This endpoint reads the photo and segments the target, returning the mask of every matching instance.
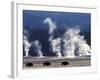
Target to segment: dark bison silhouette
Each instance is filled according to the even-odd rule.
[[[50,66],[52,64],[49,62],[44,62],[43,65],[46,66]]]
[[[28,63],[27,62],[26,67],[32,67],[34,65],[32,63]]]
[[[61,63],[62,67],[64,65],[68,65],[70,63],[66,61],[65,61]]]

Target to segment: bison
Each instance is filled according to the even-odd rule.
[[[27,62],[26,67],[32,67],[34,65],[32,63],[28,63]]]
[[[49,62],[44,62],[43,65],[46,66],[50,66],[52,64]]]
[[[66,61],[65,61],[61,63],[62,67],[64,65],[68,65],[70,63]]]

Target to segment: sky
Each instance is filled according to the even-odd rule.
[[[91,14],[89,13],[82,13],[68,12],[61,12],[47,11],[41,11],[27,10],[23,10],[23,27],[28,29],[33,28],[43,29],[47,28],[47,25],[44,24],[43,21],[45,18],[49,17],[54,21],[58,28],[65,28],[66,27],[67,28],[74,27],[78,26],[82,32],[83,31],[85,30],[89,31],[91,27],[91,23],[90,25],[91,21]]]

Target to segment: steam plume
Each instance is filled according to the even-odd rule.
[[[35,49],[34,49],[37,54],[38,57],[43,57],[43,54],[41,50],[42,48],[42,46],[41,46],[39,41],[38,40],[34,40],[36,41],[33,41],[32,47],[33,45]]]
[[[81,56],[90,55],[90,47],[86,42],[84,38],[84,36],[79,35],[80,30],[77,28],[70,28],[72,29],[68,29],[64,34],[63,39],[64,43],[63,48],[63,52],[64,56],[73,57],[77,56]]]
[[[60,42],[61,39],[60,38],[54,39],[53,40],[54,34],[54,32],[57,28],[56,24],[52,21],[52,19],[48,17],[49,18],[46,18],[43,22],[48,24],[49,25],[49,29],[48,34],[49,32],[49,38],[51,49],[49,49],[53,51],[53,54],[54,52],[56,56],[61,57],[61,51],[60,46],[61,40]]]
[[[51,50],[55,53],[57,57],[61,57],[62,56],[61,53],[61,45],[60,47],[61,42],[61,38],[57,38],[52,40],[51,41],[51,45],[50,43],[51,47]]]
[[[49,26],[49,32],[47,32],[51,35],[53,35],[54,30],[58,29],[57,28],[56,24],[52,21],[52,19],[48,17],[49,18],[46,18],[43,22],[48,24]]]
[[[80,56],[91,55],[91,53],[90,46],[89,46],[84,38],[84,36],[81,36],[80,33],[80,29],[78,28],[71,28],[66,30],[62,36],[63,37],[60,37],[54,38],[54,33],[56,29],[57,31],[57,27],[56,25],[51,18],[47,17],[49,18],[47,18],[43,21],[44,23],[49,25],[49,32],[48,30],[49,35],[49,39],[48,40],[50,44],[48,45],[50,45],[50,49],[57,57],[61,57],[63,55],[65,57],[71,57]],[[33,46],[35,49],[34,50],[37,54],[38,57],[42,57],[43,56],[42,47],[42,46],[38,40],[36,40],[31,43],[28,41],[28,38],[29,34],[27,30],[24,30],[23,42],[24,46],[25,56],[28,56],[29,54],[30,47]]]
[[[23,42],[25,54],[25,56],[28,56],[29,50],[31,46],[31,42],[30,44],[28,40],[28,35],[29,35],[27,30],[24,30]]]
[[[59,38],[61,37],[56,38],[55,40],[54,36],[53,32],[54,34],[54,32],[57,28],[56,24],[53,22],[51,18],[46,18],[44,21],[44,23],[48,23],[49,27],[49,33],[48,31],[49,35],[49,38],[51,49],[53,52],[54,54],[55,52],[56,56],[61,57],[62,55],[67,57],[71,57],[80,56],[90,55],[91,49],[90,51],[90,46],[89,46],[84,38],[84,36],[82,36],[79,34],[80,32],[79,28],[71,28],[66,31],[63,36],[64,37]]]

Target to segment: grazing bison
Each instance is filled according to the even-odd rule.
[[[65,61],[61,63],[62,67],[64,65],[68,65],[70,63],[66,61]]]
[[[44,62],[43,65],[46,66],[50,66],[52,64],[49,62]]]
[[[27,62],[26,67],[32,67],[34,65],[32,63],[28,63]]]

